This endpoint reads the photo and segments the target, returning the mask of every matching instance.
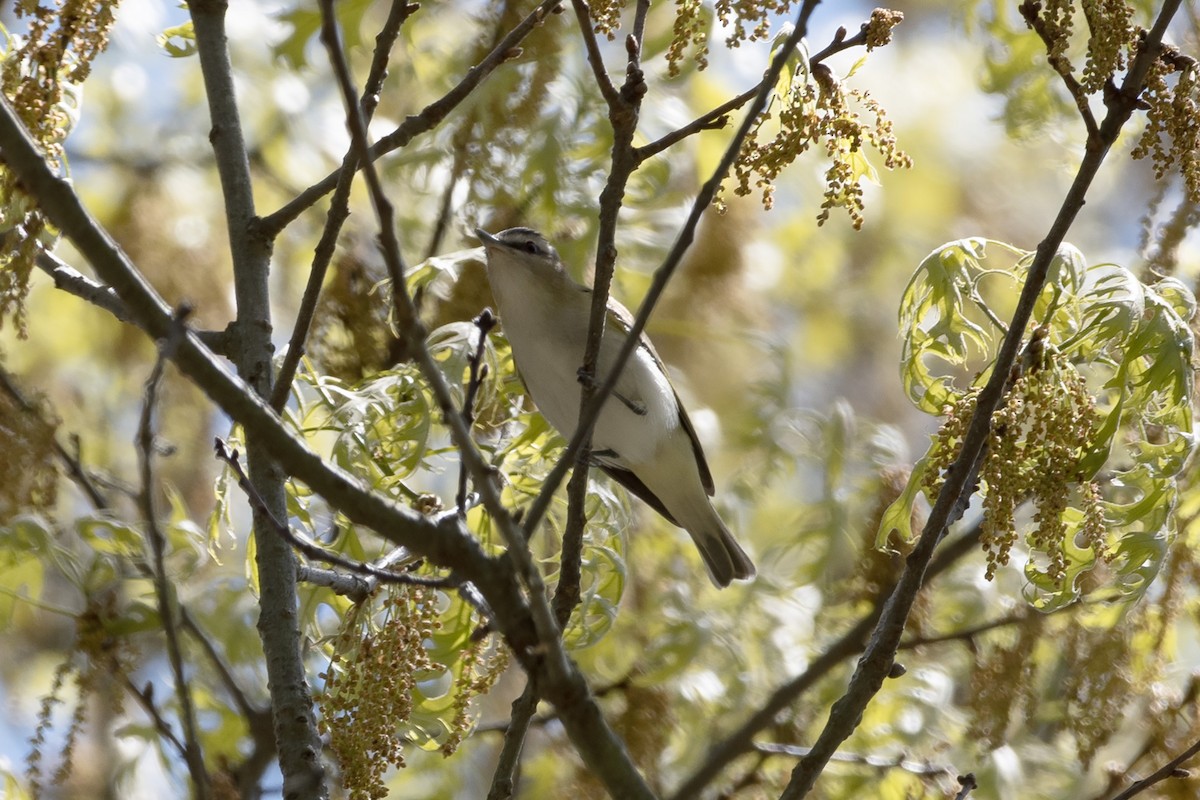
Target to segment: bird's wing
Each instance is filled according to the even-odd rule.
[[[685,408],[679,398],[678,393],[672,386],[676,407],[678,411],[681,426],[687,435],[691,444],[703,486],[708,496],[713,496],[715,492],[715,485],[701,445]],[[610,298],[608,307],[610,312],[609,321],[614,322],[619,330],[626,335],[632,330],[634,318],[627,308],[614,299]],[[645,349],[664,373],[669,375],[665,364],[655,349],[651,341],[643,330],[639,338],[639,346]],[[641,488],[641,492],[612,472],[610,473],[616,479],[644,500],[648,502],[669,519],[670,515],[665,513],[657,501],[651,502],[642,493],[650,493],[641,482],[637,481]]]
[[[619,483],[627,490],[639,498],[670,522],[678,526],[679,524],[662,502],[633,472],[600,460],[597,465],[604,472]]]

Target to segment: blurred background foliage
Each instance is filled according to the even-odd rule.
[[[884,106],[913,165],[866,183],[863,229],[839,212],[818,227],[827,161],[811,151],[778,178],[770,211],[727,190],[725,214],[710,213],[648,329],[688,405],[718,481],[717,505],[760,566],[756,582],[714,591],[684,535],[598,477],[585,554],[585,599],[567,641],[652,786],[668,791],[701,762],[708,746],[740,723],[864,614],[898,572],[903,540],[875,550],[880,518],[902,492],[939,421],[913,408],[901,379],[900,301],[918,265],[942,243],[978,236],[1032,251],[1048,229],[1081,156],[1085,130],[1012,2],[904,0],[905,23],[846,80]],[[153,349],[143,335],[34,275],[23,339],[11,321],[0,332],[3,363],[38,414],[0,397],[6,440],[0,557],[0,690],[8,713],[0,724],[1,765],[24,788],[30,737],[41,736],[43,784],[74,740],[63,796],[181,794],[184,771],[121,684],[163,683],[159,703],[171,708],[151,584],[130,565],[140,556],[134,437]],[[820,797],[944,797],[957,791],[956,774],[975,772],[978,798],[1102,797],[1129,772],[1144,774],[1195,740],[1200,488],[1193,466],[1183,470],[1155,581],[1131,600],[1098,584],[1043,614],[1030,607],[1029,549],[1022,541],[986,581],[987,557],[979,548],[937,578],[916,606],[901,659],[908,675],[888,682],[819,785]],[[469,321],[491,301],[471,229],[526,224],[546,232],[580,280],[588,278],[611,134],[570,13],[554,14],[440,127],[380,162],[435,354],[456,385],[478,334]],[[167,301],[191,300],[197,326],[221,330],[232,317],[231,275],[200,76],[187,48],[186,11],[146,0],[124,0],[106,53],[96,60],[64,158],[82,198]],[[358,185],[288,415],[322,453],[402,501],[431,512],[455,503],[457,460],[411,365],[397,362],[366,196]],[[211,438],[231,430],[191,385],[169,371],[161,411],[170,567],[181,600],[255,703],[265,698],[244,500],[211,454]],[[260,213],[270,213],[337,166],[349,143],[311,5],[282,2],[231,8],[229,30]],[[430,658],[412,692],[418,707],[400,733],[406,767],[379,777],[400,797],[484,797],[519,674],[512,668],[484,695],[461,648],[480,619],[457,598],[425,599]],[[1184,198],[1180,177],[1128,158],[1134,127],[1102,171],[1069,238],[1089,265],[1113,263],[1147,284],[1164,274],[1193,289],[1200,274],[1195,207]],[[381,136],[443,94],[529,10],[526,2],[426,3],[402,28],[371,132]],[[649,142],[757,83],[769,54],[770,36],[728,50],[715,8],[697,3],[695,24],[710,32],[706,70],[685,56],[671,75],[672,11],[655,7],[645,38],[648,85],[639,143]],[[615,294],[633,308],[730,135],[726,128],[692,137],[635,172],[620,221]],[[501,332],[488,338],[478,437],[518,506],[533,497],[561,442],[527,406]],[[523,763],[521,797],[602,796],[552,719],[536,720]],[[326,587],[308,586],[301,600],[318,694],[347,616],[367,638],[388,631],[391,597],[360,613]],[[277,344],[285,343],[324,219],[324,201],[284,229],[271,261]],[[212,763],[245,755],[248,723],[194,643],[190,644],[204,738]],[[810,744],[854,664],[848,657],[758,738],[766,744]],[[293,485],[291,522],[300,532],[353,558],[374,558],[386,550]],[[719,784],[729,797],[776,797],[794,761],[766,748],[738,759]],[[388,4],[361,0],[337,5],[356,75],[364,76]],[[829,1],[814,14],[810,50],[821,48],[841,24],[855,32],[872,4]],[[54,457],[49,430],[109,499],[104,508],[44,467]],[[1199,52],[1196,9],[1188,3],[1168,38],[1188,53]],[[532,543],[552,574],[565,502]],[[479,726],[445,759],[459,711],[453,700],[478,694],[470,709]],[[1150,796],[1193,797],[1198,782],[1180,778]],[[864,54],[857,49],[829,59],[836,76],[848,74]],[[613,70],[624,62],[621,30],[604,51]],[[492,546],[487,519],[476,509],[469,523]],[[0,21],[20,35],[10,4],[0,2]],[[59,707],[38,705],[64,679]],[[918,529],[925,506],[904,507]],[[1142,22],[1157,3],[1133,2]],[[84,269],[68,245],[57,254]]]

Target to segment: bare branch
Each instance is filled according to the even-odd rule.
[[[1113,796],[1110,800],[1128,800],[1146,791],[1161,782],[1170,778],[1182,778],[1189,777],[1189,772],[1181,767],[1200,752],[1200,741],[1199,739],[1177,756],[1169,761],[1153,773],[1145,778],[1136,781],[1124,790]]]
[[[374,161],[386,154],[406,146],[413,138],[436,127],[492,72],[512,55],[513,50],[563,0],[544,0],[527,16],[477,65],[471,68],[459,83],[440,99],[425,107],[419,114],[407,117],[396,130],[381,139],[369,149],[369,160]],[[273,239],[289,224],[326,194],[335,188],[342,170],[338,169],[310,187],[277,211],[262,219],[258,229],[262,236]]]
[[[305,344],[312,325],[320,295],[342,226],[349,215],[349,198],[358,163],[357,149],[352,144],[344,156],[322,234],[315,249],[312,263],[285,354],[274,383],[270,404],[276,411],[282,410],[287,401],[295,375],[305,351]],[[389,56],[402,24],[419,7],[405,0],[393,0],[389,15],[378,35],[370,72],[359,102],[364,118],[369,122],[378,103],[378,97],[386,75]]]
[[[152,572],[157,604],[166,642],[167,653],[175,685],[175,692],[179,705],[185,744],[184,755],[192,782],[192,790],[195,797],[203,799],[209,797],[210,783],[199,739],[190,685],[185,674],[182,652],[179,644],[175,595],[166,571],[165,559],[166,539],[158,523],[154,497],[156,489],[153,464],[155,450],[154,417],[159,389],[167,360],[173,356],[185,331],[185,320],[191,312],[191,307],[183,306],[175,312],[172,332],[160,344],[158,357],[146,383],[136,442],[139,456],[141,481],[140,503],[146,526],[151,555]]]
[[[486,800],[510,800],[514,795],[517,768],[523,748],[524,741],[529,729],[538,705],[538,695],[535,677],[530,676],[521,695],[512,702],[510,720],[504,731],[503,743]]]
[[[450,577],[436,578],[392,571],[370,564],[343,557],[294,532],[271,512],[241,466],[238,452],[229,450],[221,439],[217,438],[214,445],[217,458],[229,466],[236,478],[239,486],[246,494],[251,503],[268,521],[270,528],[291,546],[310,559],[321,561],[356,573],[350,576],[327,575],[305,568],[305,574],[309,580],[329,586],[356,601],[364,600],[374,589],[376,583],[396,583],[441,588],[454,588],[458,583]],[[370,583],[359,575],[375,579],[375,584]]]
[[[111,288],[92,280],[70,266],[54,254],[44,251],[38,254],[36,262],[37,267],[53,279],[57,288],[88,302],[108,312],[119,321],[130,323],[134,322],[121,300]],[[208,347],[215,352],[221,353],[225,352],[227,333],[223,331],[194,331],[195,335]]]
[[[151,686],[148,682],[144,688],[140,688],[135,685],[127,674],[121,672],[121,678],[127,692],[132,695],[153,723],[156,730],[170,746],[176,750],[181,758],[188,759],[188,748],[178,737],[168,721],[162,714],[154,702]]]
[[[728,123],[728,115],[744,105],[756,96],[763,89],[764,81],[706,113],[680,128],[665,135],[659,139],[637,148],[635,152],[639,162],[644,161],[662,152],[682,140],[701,131],[724,128]]]
[[[1087,93],[1072,72],[1072,67],[1066,55],[1051,55],[1047,61],[1061,79],[1077,108],[1087,131],[1088,139],[1099,136],[1099,129],[1090,105]],[[1040,15],[1041,3],[1025,0],[1018,8],[1027,25],[1041,38],[1047,49],[1048,53],[1052,53],[1054,48],[1054,39]]]
[[[610,77],[604,64],[603,59],[591,20],[590,11],[585,0],[571,0],[580,27],[581,37],[584,43],[588,62],[591,68],[598,88],[603,98],[610,108],[620,104],[617,90]]]
[[[85,470],[77,452],[72,454],[55,436],[53,443],[56,454],[63,463],[69,476],[97,509],[102,510],[109,508],[108,501]],[[0,365],[0,389],[11,398],[24,413],[34,415],[39,413],[35,405],[29,401],[17,385],[12,375]]]
[[[921,777],[959,776],[959,771],[948,765],[916,760],[903,756],[879,756],[857,753],[839,752],[830,760],[838,762],[866,766],[879,770],[898,769]],[[798,758],[808,755],[811,748],[793,745],[770,743],[756,743],[754,747],[756,751],[763,754],[788,756]]]
[[[490,309],[485,308],[473,321],[478,335],[476,346],[469,359],[469,375],[464,397],[462,414],[468,431],[473,427],[475,419],[475,407],[478,391],[482,382],[487,376],[487,366],[483,360],[488,335],[498,322]],[[460,464],[459,484],[456,502],[457,513],[464,518],[468,508],[468,473],[465,465]]]
[[[778,715],[795,702],[810,688],[845,660],[861,652],[868,635],[882,613],[884,598],[891,594],[894,585],[881,592],[879,601],[848,630],[813,660],[803,672],[775,690],[769,699],[738,728],[711,746],[694,774],[688,777],[680,787],[670,795],[671,800],[688,800],[701,795],[706,787],[737,757],[753,750],[755,735],[773,725]],[[927,573],[926,585],[939,575],[947,571],[978,545],[980,529],[977,524],[969,531],[942,547]]]
[[[660,153],[682,140],[701,131],[724,128],[728,123],[728,115],[743,106],[761,91],[766,78],[758,84],[676,130],[669,133],[657,140],[637,148],[635,152],[639,163]],[[812,69],[829,57],[848,49],[866,44],[868,27],[865,22],[856,35],[847,38],[845,28],[838,29],[831,43],[809,59],[809,67]]]

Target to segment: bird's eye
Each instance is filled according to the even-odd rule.
[[[539,250],[537,244],[531,240],[526,240],[523,245],[523,249],[527,252],[531,254],[538,254]]]

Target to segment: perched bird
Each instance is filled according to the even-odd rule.
[[[732,536],[709,500],[715,486],[696,433],[650,340],[643,334],[597,421],[592,435],[592,457],[599,467],[667,519],[688,532],[698,548],[713,582],[720,587],[756,575],[753,563]],[[564,437],[571,438],[577,426],[581,392],[579,376],[589,324],[592,290],[570,279],[555,249],[537,231],[517,226],[494,235],[477,228],[476,233],[486,250],[488,277],[519,373],[539,410]],[[596,378],[606,378],[634,321],[626,307],[609,298],[605,333],[599,353]]]

